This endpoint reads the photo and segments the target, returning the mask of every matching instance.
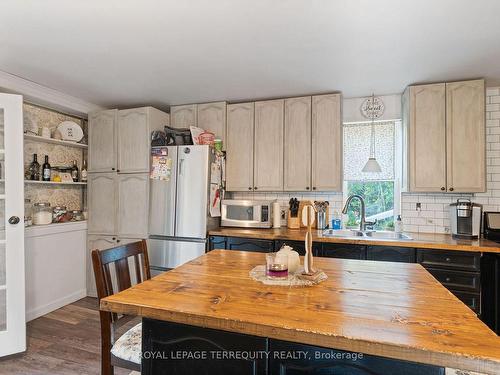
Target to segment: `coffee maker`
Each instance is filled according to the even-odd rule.
[[[454,238],[474,239],[480,237],[481,225],[482,205],[474,203],[467,199],[457,199],[456,203],[450,204],[450,217],[451,233]]]

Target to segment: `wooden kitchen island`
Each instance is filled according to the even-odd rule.
[[[475,314],[440,284],[420,264],[413,264],[337,259],[315,258],[315,265],[325,271],[329,279],[321,284],[307,288],[293,288],[263,285],[251,279],[247,274],[254,266],[265,263],[264,254],[238,251],[215,250],[177,268],[101,301],[101,310],[143,316],[143,374],[307,374],[311,373],[358,374],[444,374],[445,367],[495,374],[500,374],[500,338],[478,319]]]

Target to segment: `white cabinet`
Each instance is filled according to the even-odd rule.
[[[171,106],[170,111],[170,123],[172,127],[177,128],[189,128],[189,126],[197,126],[197,104],[191,104],[188,105]]]
[[[254,102],[246,103],[231,104],[227,106],[227,138],[226,153],[227,157],[226,162],[226,189],[229,191],[246,191],[253,190],[254,135]]]
[[[132,238],[147,238],[148,234],[149,180],[149,173],[141,174],[118,174],[118,236]]]
[[[469,81],[412,86],[408,87],[403,97],[403,125],[408,135],[408,155],[407,162],[408,190],[414,192],[481,192],[486,190],[485,157],[485,127],[484,80]]]
[[[226,140],[226,102],[215,102],[211,103],[197,104],[197,126],[205,130],[214,133],[215,137],[221,139],[223,143],[223,147],[225,150]]]
[[[309,191],[311,187],[311,96],[306,97],[292,98],[285,100],[284,118],[284,191]]]
[[[89,217],[88,230],[89,234],[102,234],[115,235],[117,231],[117,173],[90,173],[88,179],[88,203]]]
[[[311,138],[312,150],[312,171],[311,175],[312,189],[316,191],[342,191],[343,171],[343,127],[341,113],[341,104],[342,98],[341,94],[330,94],[328,95],[320,95],[312,97],[312,134]]]
[[[446,103],[445,99],[447,86],[443,83],[409,87],[409,143],[409,186],[411,191],[418,192],[437,192],[446,190]]]
[[[254,189],[261,191],[283,191],[283,163],[284,103],[284,99],[275,100],[256,102],[255,107],[254,160]]]
[[[109,110],[92,113],[89,116],[89,156],[88,158],[89,164],[88,168],[90,172],[110,172],[116,170],[116,136],[117,110],[113,109],[114,110]]]
[[[476,80],[472,81],[446,83],[446,135],[447,157],[447,185],[449,191],[457,192],[484,192],[486,188],[485,138],[485,89],[483,80]]]
[[[144,107],[118,111],[117,134],[117,158],[118,156],[117,171],[120,173],[129,173],[148,172],[150,168],[150,147],[151,133],[156,130],[162,130],[165,126],[169,125],[169,115],[152,107]]]

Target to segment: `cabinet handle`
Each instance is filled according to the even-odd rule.
[[[454,191],[454,188],[452,187],[448,190],[450,191]]]
[[[20,222],[20,218],[17,216],[14,216],[10,217],[8,221],[10,225],[11,224],[14,225],[19,223]]]
[[[112,171],[115,171],[115,168],[111,168]]]
[[[257,190],[259,188],[255,187],[254,186],[254,190]]]
[[[451,280],[450,277],[446,277],[445,281],[448,282],[452,281]]]
[[[316,190],[316,187],[311,188],[314,190]]]
[[[449,262],[452,260],[448,257],[444,259],[448,262]]]
[[[248,190],[252,190],[252,187],[248,187]]]
[[[118,169],[117,172],[118,173],[121,171]]]
[[[117,239],[116,242],[119,243],[120,241],[120,239]]]
[[[445,189],[445,187],[441,187],[441,191],[444,191]]]
[[[112,240],[115,241],[116,239],[116,237],[112,237]]]
[[[311,188],[307,187],[306,186],[306,190],[309,190]]]

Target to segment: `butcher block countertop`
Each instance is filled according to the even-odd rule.
[[[378,245],[437,249],[481,252],[500,253],[500,244],[486,239],[469,240],[465,239],[454,239],[451,235],[445,234],[418,233],[404,232],[414,240],[386,240],[363,237],[356,238],[326,237],[322,235],[322,231],[313,230],[313,241],[318,242],[322,242],[352,244]],[[229,228],[222,227],[209,231],[209,235],[218,236],[239,237],[261,239],[281,239],[293,241],[303,241],[305,238],[306,229],[289,229],[284,227],[277,229],[261,229]]]
[[[173,322],[295,342],[441,366],[492,374],[500,374],[500,338],[478,319],[475,314],[440,284],[419,264],[396,263],[338,259],[316,258],[314,264],[328,275],[328,280],[316,286],[297,288],[264,285],[251,279],[248,273],[254,266],[265,263],[264,254],[229,250],[214,250],[179,267],[100,301],[101,310],[134,315]]]

